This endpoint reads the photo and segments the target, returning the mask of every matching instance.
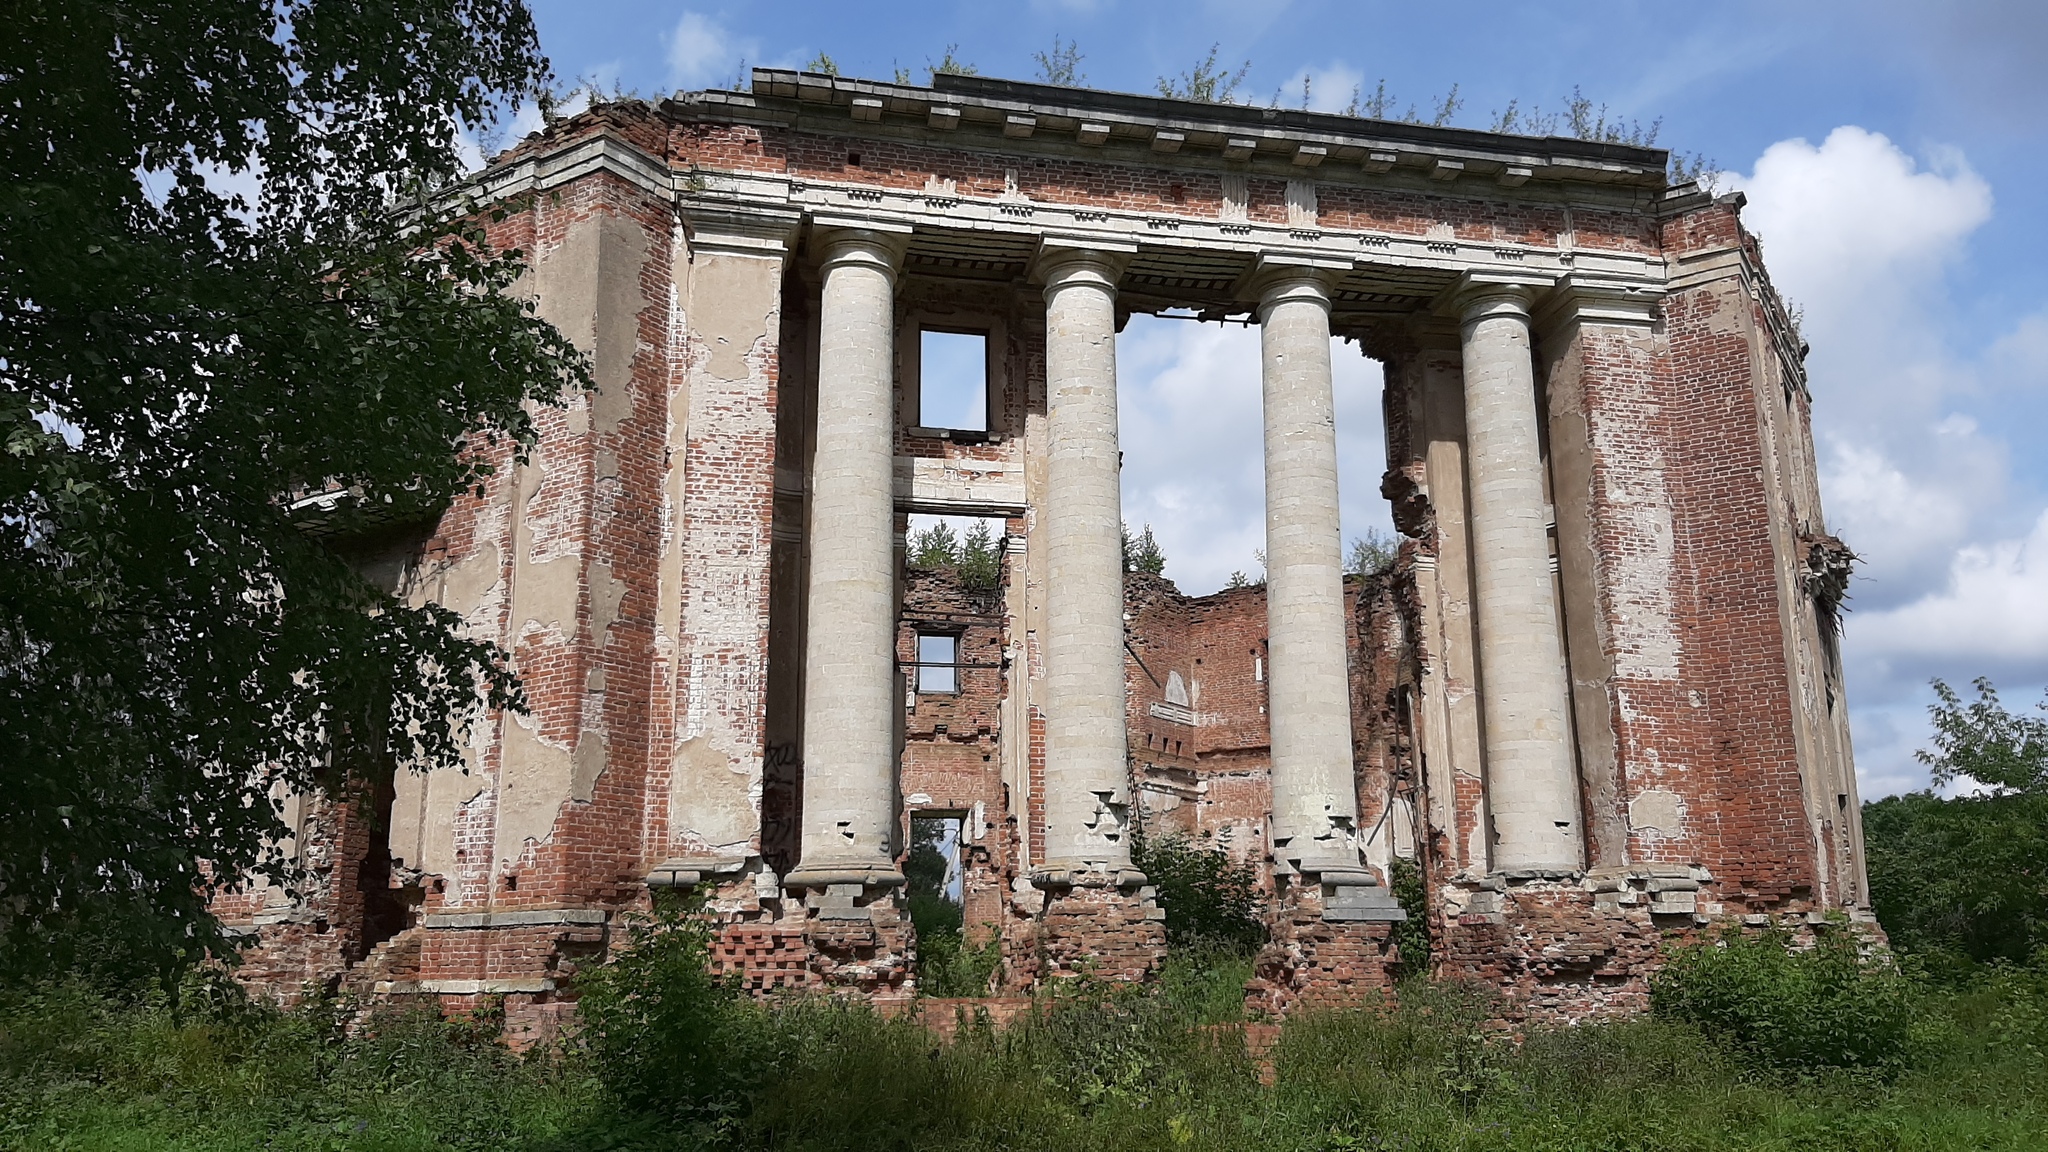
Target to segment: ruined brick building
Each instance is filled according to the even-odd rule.
[[[710,888],[719,962],[757,989],[833,989],[888,1000],[914,992],[916,942],[898,895],[911,819],[953,820],[968,931],[1001,936],[999,990],[1023,991],[1064,973],[1142,979],[1164,952],[1159,907],[1129,856],[1133,827],[1185,831],[1260,866],[1275,928],[1254,995],[1271,1010],[1376,997],[1391,960],[1390,862],[1418,862],[1437,971],[1500,985],[1520,1011],[1562,1019],[1638,1008],[1663,937],[1718,922],[1866,917],[1861,835],[1834,630],[1847,552],[1826,532],[1818,498],[1800,344],[1731,196],[1670,182],[1661,150],[945,76],[928,88],[759,69],[748,90],[601,106],[531,137],[479,176],[480,192],[513,208],[494,235],[531,259],[525,290],[593,359],[598,389],[545,412],[534,458],[418,530],[351,544],[403,595],[444,603],[515,654],[533,709],[480,724],[464,768],[396,778],[366,804],[297,800],[298,851],[320,882],[301,898],[261,889],[221,903],[251,937],[247,978],[282,989],[313,979],[450,1000],[503,993],[515,1025],[546,1021],[654,885]],[[1121,569],[1115,334],[1130,313],[1167,313],[1259,324],[1269,582],[1199,598]],[[1000,517],[1001,571],[992,589],[903,564],[907,514]],[[1380,472],[1403,543],[1391,570],[1347,579],[1340,569],[1337,468]],[[1387,460],[1338,460],[1332,428],[1332,340],[1384,365]],[[920,414],[926,332],[980,336],[985,353],[980,427],[944,427]]]

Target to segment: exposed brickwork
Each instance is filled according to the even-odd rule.
[[[1390,968],[1399,962],[1398,949],[1392,944],[1392,923],[1325,920],[1321,888],[1296,884],[1283,891],[1269,920],[1272,938],[1257,958],[1254,978],[1247,986],[1246,1006],[1253,1012],[1275,1020],[1303,1010],[1375,1008],[1392,1002]]]
[[[1166,951],[1164,913],[1152,898],[1150,890],[1078,885],[1048,887],[1037,925],[1038,981],[1083,977],[1118,982],[1138,982],[1148,979],[1163,961]]]
[[[760,995],[810,990],[900,1003],[915,992],[916,935],[890,894],[783,891],[778,879],[797,863],[809,469],[817,395],[818,289],[797,201],[690,213],[698,185],[771,175],[794,198],[824,187],[841,207],[911,192],[938,211],[967,200],[1028,220],[1036,205],[1140,215],[1162,237],[1193,222],[1359,231],[1366,242],[1461,252],[1565,251],[1669,270],[1671,288],[1639,322],[1536,307],[1535,338],[1589,843],[1583,871],[1509,877],[1493,869],[1480,739],[1458,332],[1425,313],[1440,284],[1419,287],[1399,319],[1340,298],[1338,323],[1386,364],[1387,496],[1403,542],[1394,568],[1345,582],[1361,858],[1383,876],[1399,858],[1421,865],[1439,973],[1499,986],[1523,1018],[1571,1019],[1640,1010],[1664,940],[1737,915],[1791,922],[1863,901],[1860,838],[1834,634],[1812,592],[1815,542],[1824,538],[1800,350],[1733,198],[1601,193],[1573,206],[1470,179],[1444,184],[1180,164],[1129,148],[1092,153],[958,143],[943,133],[834,127],[812,114],[740,120],[627,101],[549,126],[508,153],[501,175],[579,155],[638,153],[640,166],[598,163],[518,201],[488,235],[534,262],[522,288],[592,356],[599,390],[538,413],[541,441],[525,467],[497,445],[484,493],[455,502],[414,555],[405,595],[446,603],[513,653],[533,710],[480,722],[464,768],[392,783],[388,818],[307,797],[296,847],[314,881],[300,900],[263,890],[222,898],[223,917],[256,930],[244,978],[282,997],[309,985],[436,995],[458,1010],[501,995],[516,1036],[545,1037],[571,1008],[576,973],[609,950],[618,916],[647,906],[646,877],[665,861],[713,886],[714,964]],[[1164,932],[1145,889],[1031,886],[1044,852],[1045,769],[1041,637],[1049,582],[1037,540],[1046,432],[1044,305],[1027,275],[1034,237],[984,229],[960,249],[908,253],[898,288],[897,460],[916,508],[1002,516],[1010,537],[997,587],[971,591],[951,572],[904,572],[897,655],[909,676],[922,630],[959,638],[958,690],[903,700],[900,813],[959,816],[968,939],[1001,936],[1004,992],[1081,974],[1141,980],[1160,963]],[[1306,1006],[1373,1003],[1395,961],[1386,923],[1323,920],[1319,890],[1277,882],[1267,858],[1271,776],[1263,587],[1188,597],[1164,579],[1132,574],[1125,582],[1129,756],[1138,815],[1150,834],[1183,833],[1257,866],[1274,910],[1252,1003],[1276,1017]],[[987,332],[993,342],[987,429],[942,436],[921,425],[912,351],[922,325]],[[1239,271],[1215,270],[1206,289],[1155,270],[1123,298],[1135,310],[1183,303],[1172,292],[1228,292]]]

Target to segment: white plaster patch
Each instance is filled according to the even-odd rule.
[[[1683,799],[1677,793],[1662,789],[1653,789],[1640,794],[1629,804],[1629,822],[1632,830],[1656,833],[1665,836],[1676,836],[1682,828],[1684,811]]]
[[[1664,681],[1678,678],[1679,648],[1672,586],[1675,548],[1672,502],[1665,479],[1666,463],[1661,446],[1641,433],[1639,422],[1655,410],[1647,379],[1616,376],[1613,403],[1619,419],[1592,413],[1588,422],[1598,458],[1606,462],[1604,490],[1600,493],[1610,522],[1618,529],[1615,546],[1602,552],[1601,571],[1612,613],[1614,671],[1619,678]]]

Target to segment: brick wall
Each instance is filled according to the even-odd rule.
[[[464,768],[396,781],[389,821],[352,822],[344,808],[310,797],[298,849],[319,881],[299,904],[267,891],[223,897],[223,916],[260,927],[248,978],[283,994],[308,980],[468,997],[504,992],[520,1028],[545,1030],[581,966],[604,954],[619,914],[644,906],[648,868],[674,855],[744,861],[716,878],[717,963],[760,991],[833,986],[852,994],[907,995],[913,938],[893,922],[858,940],[821,937],[774,884],[797,850],[804,506],[817,317],[801,234],[725,244],[714,220],[682,221],[667,196],[602,166],[519,203],[489,234],[534,261],[521,287],[592,356],[600,389],[538,414],[543,437],[529,466],[502,466],[481,496],[456,502],[418,551],[407,595],[447,604],[514,653],[533,713],[485,719]],[[1862,898],[1860,830],[1833,637],[1806,588],[1824,533],[1799,354],[1735,199],[1692,196],[1653,210],[1558,208],[1461,185],[1439,194],[1334,182],[1310,186],[1319,224],[1462,243],[1573,246],[1666,261],[1675,287],[1642,324],[1545,322],[1537,332],[1590,850],[1582,878],[1512,886],[1490,874],[1463,505],[1463,409],[1455,331],[1418,314],[1356,333],[1387,366],[1388,496],[1405,542],[1394,570],[1345,583],[1360,825],[1374,867],[1411,855],[1424,863],[1439,970],[1509,987],[1528,1012],[1567,1017],[1636,1006],[1659,939],[1726,916],[1800,917]],[[1002,514],[1015,541],[996,591],[970,591],[947,571],[906,573],[898,655],[910,665],[920,627],[960,636],[961,691],[906,700],[901,787],[906,809],[963,815],[968,932],[997,926],[1012,991],[1095,957],[1132,976],[1156,960],[1157,926],[1136,894],[1036,891],[1022,877],[1043,852],[1043,720],[1033,694],[1046,589],[1032,512],[967,496],[945,510]],[[1143,826],[1217,845],[1264,870],[1270,805],[1264,589],[1188,597],[1159,577],[1126,580],[1130,762]],[[1216,220],[1235,187],[1216,172],[697,120],[627,101],[548,127],[512,154],[538,160],[601,137],[679,172],[760,174]],[[987,437],[915,434],[915,378],[898,360],[899,456],[954,477],[1014,474],[1033,504],[1045,501],[1043,302],[1015,270],[910,267],[899,294],[900,348],[913,347],[919,323],[986,328],[997,342]],[[1275,906],[1279,943],[1268,988],[1380,987],[1385,936],[1330,934],[1300,898]],[[1287,223],[1304,181],[1240,178],[1250,220]]]

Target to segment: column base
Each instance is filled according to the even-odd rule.
[[[810,985],[837,994],[857,994],[876,1003],[906,1001],[914,997],[915,929],[905,911],[900,882],[869,884],[851,881],[810,883],[801,871],[784,878],[784,888],[802,892],[802,935],[809,954]]]
[[[1130,983],[1146,982],[1162,964],[1166,956],[1165,912],[1156,901],[1156,889],[1145,883],[1144,874],[1128,869],[1119,872],[1071,871],[1055,867],[1035,870],[1031,881],[1044,894],[1036,928],[1038,981],[1081,978]]]
[[[1269,943],[1257,957],[1254,979],[1246,985],[1247,1009],[1276,1020],[1302,1010],[1382,1007],[1392,1003],[1391,970],[1400,960],[1392,939],[1393,925],[1407,918],[1389,892],[1363,871],[1332,871],[1298,877],[1277,896]]]

